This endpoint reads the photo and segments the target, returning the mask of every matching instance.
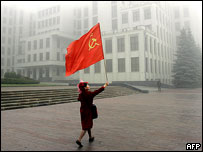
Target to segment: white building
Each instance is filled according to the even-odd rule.
[[[137,1],[87,1],[86,5],[80,7],[76,6],[74,7],[67,5],[56,5],[39,10],[36,12],[22,13],[24,17],[23,21],[27,24],[20,25],[16,24],[12,27],[20,26],[16,30],[14,50],[14,55],[8,58],[5,54],[9,54],[9,49],[10,45],[5,44],[5,35],[9,37],[4,29],[9,28],[4,21],[6,17],[3,14],[2,21],[2,25],[3,32],[1,35],[3,47],[5,47],[1,53],[4,55],[4,61],[1,67],[2,76],[8,69],[29,77],[43,81],[69,81],[82,79],[91,83],[105,83],[105,78],[104,61],[99,62],[69,77],[65,77],[65,59],[66,49],[72,41],[78,39],[97,23],[100,22],[101,28],[104,54],[106,62],[106,66],[109,82],[118,81],[155,81],[160,79],[162,83],[171,84],[172,78],[172,70],[174,59],[174,54],[176,50],[176,38],[180,29],[184,26],[190,26],[193,33],[197,40],[199,40],[198,33],[199,29],[192,25],[194,22],[191,17],[196,13],[184,6],[181,8],[184,15],[180,13],[177,19],[178,7],[169,2],[161,1],[151,2]],[[6,61],[8,64],[12,60],[15,62],[6,65]],[[22,19],[19,16],[20,24]]]

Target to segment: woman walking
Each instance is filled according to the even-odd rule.
[[[91,133],[91,129],[93,126],[93,122],[91,109],[93,102],[93,98],[104,90],[105,87],[109,85],[109,84],[107,81],[104,86],[103,85],[100,89],[93,91],[95,92],[87,91],[90,89],[90,85],[89,87],[88,82],[80,82],[78,86],[80,94],[79,93],[78,101],[82,102],[81,103],[80,111],[81,119],[82,130],[80,135],[77,141],[75,142],[80,146],[78,147],[82,147],[81,141],[87,130],[88,132],[89,138],[89,142],[93,142],[94,140],[94,138]]]

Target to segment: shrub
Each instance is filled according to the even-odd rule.
[[[5,78],[1,79],[1,83],[4,84],[38,84],[41,82],[36,80],[30,79],[26,79],[22,77],[20,78]]]

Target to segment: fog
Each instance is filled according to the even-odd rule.
[[[2,43],[1,55],[4,59],[1,63],[1,77],[3,77],[5,72],[15,71],[17,73],[42,81],[51,81],[62,82],[79,80],[80,78],[91,81],[93,83],[100,83],[105,81],[103,61],[91,66],[90,69],[82,70],[69,77],[65,77],[65,59],[66,49],[71,42],[78,39],[92,28],[96,23],[100,22],[103,42],[103,48],[105,56],[108,60],[107,69],[110,82],[117,81],[154,81],[161,80],[161,82],[168,85],[172,85],[172,72],[175,52],[179,33],[182,28],[190,28],[197,44],[202,48],[202,1],[111,1],[100,1],[96,2],[90,1],[1,1],[1,37]],[[148,35],[150,45],[147,47],[152,49],[157,57],[153,58],[149,54],[149,58],[146,62],[144,57],[145,45],[145,36]],[[131,44],[130,35],[138,35],[138,37],[133,37],[136,41]],[[120,57],[124,60],[117,61]],[[160,57],[159,54],[159,43],[160,45]],[[151,41],[155,41],[152,45],[151,46]]]

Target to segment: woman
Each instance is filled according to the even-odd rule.
[[[89,142],[93,142],[94,141],[94,137],[91,134],[91,129],[93,125],[92,114],[91,109],[93,102],[93,98],[98,94],[103,91],[105,87],[109,85],[109,84],[107,81],[104,86],[103,85],[100,89],[93,91],[95,92],[87,91],[90,89],[90,85],[89,87],[88,82],[80,82],[78,86],[80,94],[79,93],[78,101],[82,102],[81,103],[80,112],[81,118],[82,130],[78,140],[76,140],[76,143],[80,146],[78,147],[82,147],[81,141],[87,130],[88,132],[89,138]]]

